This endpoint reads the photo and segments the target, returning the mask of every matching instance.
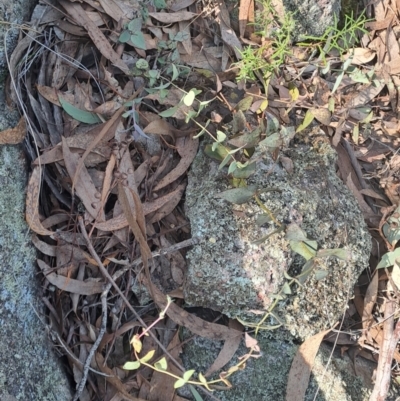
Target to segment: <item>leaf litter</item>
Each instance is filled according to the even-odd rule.
[[[328,49],[324,59],[315,57],[305,62],[300,49],[296,47],[267,83],[248,85],[235,81],[238,70],[234,63],[241,60],[244,46],[259,41],[252,27],[257,3],[242,0],[239,6],[240,22],[236,26],[223,0],[202,8],[193,1],[159,2],[146,6],[120,0],[94,2],[59,0],[52,5],[41,3],[36,7],[32,20],[33,30],[27,30],[10,57],[10,99],[25,112],[17,127],[0,133],[0,142],[9,144],[22,142],[26,128],[25,147],[34,167],[27,188],[26,219],[35,236],[34,244],[41,253],[37,263],[45,278],[46,301],[57,340],[67,355],[77,384],[82,381],[90,350],[105,323],[99,302],[104,293],[109,297],[111,322],[93,359],[92,368],[106,374],[107,386],[100,375],[92,375],[91,385],[79,390],[83,399],[90,399],[95,392],[101,398],[153,399],[155,392],[164,391],[166,399],[179,399],[167,376],[142,370],[133,375],[119,368],[131,357],[122,351],[129,342],[129,330],[139,329],[136,312],[150,325],[156,318],[155,305],[162,309],[166,304],[166,293],[180,293],[185,271],[185,248],[202,239],[190,238],[189,224],[180,207],[187,181],[186,174],[198,150],[197,135],[207,123],[207,111],[214,115],[209,129],[235,151],[234,163],[243,163],[257,143],[266,147],[289,171],[294,168],[289,158],[279,154],[280,148],[297,134],[316,142],[311,127],[320,126],[338,152],[338,173],[358,201],[377,244],[372,255],[378,265],[385,244],[389,252],[370,281],[366,275],[361,276],[356,298],[350,302],[355,312],[346,318],[349,323],[358,318],[358,328],[348,330],[361,334],[358,340],[343,340],[353,347],[362,346],[364,357],[377,360],[367,349],[391,349],[395,360],[400,361],[399,350],[393,346],[395,335],[388,324],[373,324],[373,316],[387,316],[390,303],[384,289],[397,295],[400,283],[394,247],[400,238],[394,231],[399,223],[400,163],[397,153],[400,109],[400,64],[396,2],[381,0],[374,4],[375,15],[367,6],[367,15],[375,18],[366,23],[367,30],[360,39],[361,47],[352,48],[340,58],[335,48]],[[154,329],[156,340],[146,340],[159,359],[165,351],[159,341],[167,332],[171,334],[165,341],[172,359],[179,360],[178,328],[183,325],[197,335],[226,341],[221,353],[207,373],[220,369],[233,357],[243,330],[233,323],[228,327],[205,321],[185,311],[178,300],[167,311],[168,318]],[[303,368],[302,389],[308,381],[309,368],[325,332],[303,344],[289,374],[287,399],[302,399],[295,379]],[[236,188],[219,195],[236,204],[255,196],[257,188]],[[207,151],[210,156],[222,162],[229,159],[226,149],[219,146]],[[188,123],[202,101],[212,101],[213,106],[196,115],[200,126]],[[391,358],[378,366],[382,381],[387,384]],[[129,296],[130,305],[125,304],[114,283]],[[231,119],[233,136],[229,138],[224,133]],[[105,267],[114,284],[105,292],[109,279],[102,271]],[[277,128],[282,124],[292,129],[293,134]],[[153,299],[148,309],[147,291]],[[172,369],[179,373],[179,361]]]

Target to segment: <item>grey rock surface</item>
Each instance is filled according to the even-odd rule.
[[[327,28],[334,25],[335,21],[335,17],[339,17],[339,13],[341,8],[341,4],[340,0],[283,0],[283,4],[286,11],[294,13],[294,17],[296,22],[295,37],[296,40],[301,40],[302,35],[307,35],[318,36],[322,35]]]
[[[224,391],[217,391],[212,394],[222,401],[265,401],[269,400],[282,401],[286,400],[286,385],[292,360],[299,346],[292,342],[276,340],[273,335],[263,332],[257,338],[263,356],[256,359],[249,358],[244,369],[236,372],[228,378],[234,388]],[[339,350],[335,351],[330,359],[331,347],[323,343],[315,361],[306,395],[305,401],[368,401],[369,393],[373,386],[371,379],[375,365],[364,359],[357,356],[357,376],[354,372],[354,364],[351,358],[345,353],[342,357]],[[211,366],[222,347],[222,343],[197,337],[185,346],[182,358],[186,369],[194,369],[198,372],[205,372]],[[227,371],[229,367],[239,362],[238,357],[242,356],[248,352],[242,344],[229,364],[222,370]],[[190,392],[185,388],[181,394],[190,398]],[[209,380],[218,379],[218,374],[208,378]],[[390,400],[396,399],[395,395],[391,394]]]
[[[43,304],[41,300],[40,281],[37,276],[35,263],[36,255],[30,240],[30,233],[25,221],[24,211],[25,207],[25,189],[27,178],[27,166],[21,146],[0,146],[0,181],[1,185],[0,198],[0,365],[0,400],[47,401],[66,401],[71,399],[70,385],[58,358],[51,347],[44,321]],[[0,5],[0,19],[15,24],[19,24],[28,19],[35,1],[23,0],[1,0]],[[7,73],[4,42],[5,38],[7,53],[11,52],[17,41],[19,30],[15,28],[8,32],[10,25],[0,24],[0,84],[3,83]],[[16,110],[9,110],[5,103],[4,87],[0,85],[0,130],[15,126],[19,118]]]
[[[275,163],[267,150],[258,149],[254,157],[258,160],[255,174],[248,179],[248,185],[254,185],[260,189],[274,189],[259,195],[261,202],[275,217],[277,221],[287,226],[294,223],[301,227],[309,239],[316,240],[319,249],[341,248],[349,254],[349,260],[340,260],[332,256],[315,259],[314,270],[324,271],[327,276],[321,280],[317,280],[314,273],[310,274],[302,287],[294,287],[294,293],[278,303],[273,310],[291,333],[300,338],[306,338],[333,325],[344,312],[354,285],[361,271],[368,266],[371,242],[363,217],[353,196],[338,178],[335,171],[336,154],[326,142],[316,140],[316,146],[301,144],[288,148],[283,153],[294,163],[294,172],[288,173],[279,163]],[[248,322],[257,322],[274,301],[274,296],[283,285],[285,272],[294,277],[302,271],[305,259],[293,252],[284,230],[274,234],[258,245],[253,242],[274,232],[279,226],[271,221],[260,226],[256,223],[264,212],[254,200],[240,205],[232,204],[217,195],[230,188],[226,172],[217,169],[219,165],[200,152],[191,168],[186,196],[186,211],[191,223],[192,235],[203,239],[202,243],[194,247],[187,255],[188,271],[184,288],[186,303],[197,306],[203,306],[220,311],[233,318],[239,317]],[[277,324],[276,319],[268,318],[266,324]]]

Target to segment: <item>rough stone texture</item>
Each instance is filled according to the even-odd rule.
[[[45,327],[42,303],[40,299],[40,282],[36,274],[35,253],[30,241],[30,234],[24,218],[25,188],[27,177],[27,166],[20,146],[0,146],[0,217],[1,221],[0,228],[0,400],[9,401],[21,400],[26,401],[66,401],[71,399],[70,387],[64,371],[51,347]],[[0,5],[0,19],[6,21],[19,24],[28,19],[34,1],[24,0],[1,0]],[[5,104],[4,87],[0,86],[0,131],[18,123],[19,116],[16,110],[10,111]],[[4,49],[4,36],[10,25],[0,24],[0,85],[3,81],[7,74]],[[6,39],[7,51],[11,52],[19,34],[19,29],[12,29]]]
[[[27,174],[23,153],[19,147],[3,146],[0,150],[0,181],[2,190],[0,192],[0,217],[1,221],[0,232],[0,400],[3,396],[12,395],[18,400],[50,401],[61,400],[70,400],[69,386],[64,373],[51,347],[45,328],[43,308],[40,298],[39,280],[36,276],[35,257],[35,252],[30,242],[30,234],[25,222],[24,215],[25,187]]]
[[[228,379],[233,385],[233,389],[226,391],[217,391],[212,393],[222,401],[257,401],[264,400],[285,401],[286,385],[292,360],[299,346],[290,341],[277,341],[272,335],[265,332],[257,337],[262,353],[262,358],[248,360],[246,368],[235,373]],[[323,343],[316,358],[306,395],[305,401],[312,401],[319,387],[319,391],[315,401],[367,401],[369,397],[369,392],[372,388],[371,378],[375,365],[365,359],[358,357],[356,362],[358,377],[354,373],[354,364],[350,357],[346,354],[342,357],[339,350],[335,351],[330,361],[331,348]],[[194,369],[198,372],[204,372],[211,366],[222,347],[222,343],[197,337],[185,346],[182,358],[186,369]],[[225,371],[239,361],[237,358],[247,353],[247,350],[242,344],[228,365],[224,367]],[[190,397],[189,389],[184,389],[181,394]],[[396,400],[394,390],[389,399]],[[207,379],[217,379],[218,375]]]
[[[0,24],[0,77],[6,78],[7,73],[7,67],[5,53],[10,54],[16,45],[19,34],[19,29],[11,24],[20,25],[28,21],[34,7],[38,0],[0,0],[0,16],[1,20],[9,23],[10,24],[4,23]],[[1,82],[4,79],[0,79]]]
[[[280,189],[260,194],[260,200],[273,214],[278,221],[286,224],[297,223],[309,238],[317,241],[319,249],[343,248],[351,254],[351,260],[345,261],[332,257],[318,259],[317,269],[326,271],[328,276],[318,282],[312,273],[306,282],[284,301],[279,302],[273,311],[279,316],[293,335],[302,338],[308,337],[333,325],[344,312],[353,287],[361,271],[368,266],[371,241],[361,213],[353,196],[335,174],[336,155],[328,143],[317,137],[314,145],[297,144],[283,152],[294,162],[294,172],[290,174],[280,165],[274,162],[268,152],[259,149],[254,157],[258,160],[255,174],[248,179],[248,185],[255,185],[260,189],[270,188]],[[294,277],[300,273],[305,260],[291,250],[284,231],[270,236],[265,242],[255,246],[254,241],[276,230],[277,225],[267,223],[258,228],[256,221],[263,212],[254,200],[241,205],[234,205],[215,196],[229,187],[225,171],[218,171],[218,165],[200,152],[191,169],[186,196],[186,211],[191,223],[192,235],[205,239],[188,253],[188,271],[184,288],[186,303],[197,306],[205,306],[222,312],[233,318],[238,317],[250,322],[258,322],[260,318],[253,310],[266,310],[273,301],[273,297],[283,285],[285,271]],[[276,324],[272,319],[265,323]]]
[[[334,25],[334,18],[339,16],[339,13],[341,8],[341,4],[340,0],[282,0],[286,11],[293,12],[296,23],[295,38],[297,40],[301,40],[301,36],[304,35],[320,36],[330,26]]]

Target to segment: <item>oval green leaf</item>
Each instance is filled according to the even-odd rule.
[[[101,121],[97,114],[83,110],[80,109],[74,106],[66,101],[60,96],[59,97],[59,101],[64,111],[73,118],[78,121],[88,124],[93,124],[100,123]]]

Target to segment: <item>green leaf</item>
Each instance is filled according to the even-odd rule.
[[[261,226],[267,223],[271,222],[271,220],[272,220],[270,216],[266,214],[262,214],[258,216],[257,216],[256,220],[256,224],[259,226]]]
[[[166,4],[165,0],[154,0],[154,3],[153,3],[157,10],[158,9],[163,9],[167,8],[167,4]]]
[[[175,36],[173,40],[180,42],[182,42],[186,40],[190,39],[190,37],[189,32],[185,31],[181,32],[178,32]]]
[[[226,139],[226,134],[224,132],[217,130],[217,141],[221,143],[222,142]]]
[[[297,224],[293,223],[292,223],[287,226],[286,233],[286,237],[285,235],[286,240],[293,241],[306,241],[308,240],[306,234]]]
[[[254,162],[249,163],[248,165],[242,168],[239,165],[239,161],[237,164],[238,168],[234,171],[233,176],[234,178],[245,179],[246,179],[256,172],[256,163]]]
[[[237,168],[237,162],[235,161],[233,161],[230,165],[228,169],[228,174],[232,174]]]
[[[94,113],[79,109],[66,101],[60,96],[59,97],[59,101],[64,111],[73,118],[78,121],[89,124],[95,124],[101,122],[100,118]]]
[[[353,130],[352,135],[353,142],[357,145],[359,141],[359,125],[358,123],[354,126]]]
[[[394,219],[393,217],[388,218],[388,222],[384,224],[383,229],[383,233],[388,242],[393,246],[395,246],[400,239],[400,225],[398,221],[398,219]]]
[[[240,135],[234,137],[229,140],[228,143],[236,147],[249,148],[255,147],[259,142],[261,131],[260,127],[258,127],[250,133],[247,133]]]
[[[332,94],[337,90],[344,76],[345,72],[344,69],[338,76],[336,80],[332,90],[331,93]]]
[[[215,197],[220,198],[226,200],[231,203],[238,204],[242,204],[247,202],[255,195],[257,191],[257,187],[255,186],[247,186],[249,187],[236,188],[227,190],[216,195],[215,196]]]
[[[288,295],[292,294],[292,291],[288,283],[286,282],[285,282],[282,288],[282,290],[284,294]]]
[[[266,112],[265,115],[265,117],[267,121],[266,135],[268,136],[273,133],[276,133],[279,129],[280,125],[279,122],[276,117],[272,114],[268,112]]]
[[[302,256],[307,260],[309,260],[315,256],[316,255],[317,243],[316,241],[306,240],[308,241],[289,241],[291,249]]]
[[[271,135],[266,137],[265,139],[259,142],[259,146],[263,147],[272,148],[276,148],[280,147],[283,143],[282,139],[281,138],[280,133],[275,133]]]
[[[207,380],[202,373],[199,373],[198,378],[199,376],[199,381],[204,384],[205,383],[207,383]]]
[[[172,64],[172,76],[171,81],[172,81],[176,80],[179,76],[179,72],[175,64]]]
[[[128,370],[134,370],[138,369],[141,365],[140,361],[130,361],[132,362],[127,362],[123,365],[123,369]]]
[[[155,353],[155,350],[152,350],[148,352],[144,357],[140,358],[140,362],[145,363],[152,359]]]
[[[235,106],[235,110],[237,111],[241,110],[242,111],[247,111],[251,106],[253,102],[253,96],[246,96]]]
[[[191,90],[184,96],[183,100],[184,104],[189,107],[192,105],[194,100],[195,100],[195,96],[196,96],[194,91],[192,90]]]
[[[328,271],[324,270],[316,270],[315,273],[315,279],[319,281],[323,279],[328,275]]]
[[[171,117],[177,112],[179,108],[179,103],[178,105],[164,111],[159,113],[158,115],[161,117],[168,118],[166,117]]]
[[[126,30],[122,32],[119,38],[119,42],[124,43],[128,42],[130,40],[131,34],[128,30]]]
[[[228,151],[225,146],[221,145],[218,142],[217,145],[213,151],[212,146],[211,144],[207,144],[204,150],[204,153],[208,156],[220,162],[228,155],[229,155]]]
[[[351,259],[351,252],[348,250],[341,248],[337,248],[333,249],[322,249],[318,250],[317,255],[317,257],[328,257],[332,256],[337,258],[343,260],[347,261]]]
[[[168,367],[166,358],[164,356],[163,358],[156,362],[154,365],[157,369],[164,371],[166,371]]]
[[[377,264],[377,269],[382,268],[389,267],[394,265],[397,258],[400,258],[400,248],[396,248],[395,250],[387,253],[383,255],[378,265]]]
[[[135,64],[136,68],[140,69],[141,70],[146,70],[150,67],[149,66],[148,62],[144,59],[140,59],[138,60],[137,60]]]
[[[230,160],[231,160],[231,155],[230,157],[229,151],[227,155],[224,159],[223,159],[218,168],[220,170],[227,165]]]
[[[183,379],[178,379],[174,384],[174,388],[176,389],[182,387],[186,384],[186,381]]]
[[[303,130],[310,125],[313,120],[314,120],[314,116],[311,111],[312,110],[307,110],[303,121],[298,127],[296,130],[296,134],[297,133]]]
[[[142,28],[142,19],[140,18],[135,18],[130,21],[128,25],[128,28],[131,33],[136,33],[136,32],[141,30]]]
[[[192,393],[195,400],[196,401],[204,401],[202,397],[201,396],[193,385],[189,385],[190,390]]]
[[[146,47],[145,38],[142,32],[140,31],[138,31],[131,35],[131,42],[133,46],[139,49],[146,50]]]
[[[299,275],[295,277],[296,279],[301,285],[305,283],[305,282],[312,272],[314,267],[315,259],[313,258],[309,260],[303,265],[302,271]]]
[[[193,375],[195,372],[195,370],[193,369],[191,370],[189,370],[185,372],[184,371],[183,378],[186,382],[190,380],[190,379]]]

